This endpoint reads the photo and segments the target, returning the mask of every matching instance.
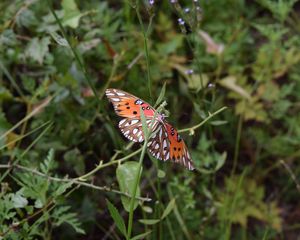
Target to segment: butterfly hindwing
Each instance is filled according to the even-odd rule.
[[[153,131],[148,141],[147,147],[152,156],[160,160],[166,161],[169,160],[170,155],[169,148],[169,143],[167,131],[162,123],[159,123]]]
[[[155,110],[146,102],[124,91],[123,91],[116,89],[107,89],[106,91],[106,95],[112,104],[113,104],[115,112],[120,116],[127,118],[139,118],[140,116],[140,108],[142,108],[146,117],[149,117],[154,116]]]
[[[166,129],[167,132],[170,145],[170,160],[174,162],[179,163],[183,165],[190,170],[193,170],[194,168],[190,155],[186,146],[183,140],[180,136],[175,128],[171,125],[167,123],[165,123]]]
[[[123,118],[119,123],[119,127],[124,136],[130,140],[136,142],[143,142],[144,140],[144,136],[141,119],[139,118]],[[152,119],[147,118],[146,121],[147,124],[149,128],[152,127],[152,129],[156,128],[156,126],[158,123],[158,121],[155,121],[151,124]]]

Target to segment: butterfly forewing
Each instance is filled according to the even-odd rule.
[[[140,108],[142,108],[146,117],[153,117],[155,112],[155,110],[146,102],[124,91],[123,91],[116,89],[107,89],[106,91],[106,95],[108,98],[112,103],[114,107],[115,112],[120,116],[128,118],[139,118],[140,116]]]

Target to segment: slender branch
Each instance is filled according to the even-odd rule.
[[[281,159],[279,162],[282,164],[290,175],[290,176],[294,182],[296,186],[298,191],[300,192],[300,185],[295,175],[290,167],[285,161]]]
[[[14,163],[15,164],[17,164],[24,155],[33,147],[46,132],[52,127],[53,123],[49,122],[49,123],[45,129],[37,136],[34,140],[24,151],[20,156],[20,157],[15,160]],[[0,182],[2,182],[4,178],[8,175],[11,169],[12,168],[8,168],[1,176],[0,178]]]
[[[218,114],[227,108],[225,105],[223,108],[222,106],[222,108],[218,110],[213,113],[209,113],[209,116],[201,122],[198,124],[192,127],[179,130],[177,131],[180,132],[186,132],[188,131],[192,133],[194,132],[194,130],[200,127],[205,123],[215,116],[216,115]]]
[[[48,101],[42,104],[35,108],[27,115],[21,120],[11,128],[5,132],[5,133],[0,136],[0,140],[7,136],[8,134],[12,132],[22,124],[29,119],[40,112],[46,105],[46,104],[50,104],[49,103],[52,99],[52,97],[50,97]]]
[[[89,172],[84,175],[77,178],[76,179],[81,181],[85,181],[88,177],[94,174],[101,169],[115,164],[119,164],[128,159],[136,155],[142,151],[142,148],[141,148],[133,152],[125,157],[115,160],[111,161],[107,163],[103,164],[103,161],[100,161],[100,164],[95,168]]]
[[[13,165],[7,164],[2,164],[1,163],[0,168],[9,169],[15,168],[24,171],[32,173],[32,174],[40,176],[45,178],[51,181],[60,182],[71,182],[76,185],[83,186],[107,192],[112,192],[121,195],[131,198],[132,197],[130,194],[116,190],[106,186],[99,186],[77,180],[77,178],[74,179],[70,178],[63,178],[53,177],[33,169],[17,164]],[[151,201],[151,198],[135,197],[137,200],[146,201]]]
[[[1,150],[5,148],[8,147],[13,144],[26,137],[30,135],[38,130],[42,128],[50,123],[50,121],[48,121],[44,123],[36,128],[21,136],[11,141],[0,147],[0,151]]]
[[[103,88],[102,92],[100,94],[99,99],[102,99],[105,94],[105,91],[109,86],[111,82],[112,81],[115,74],[116,70],[118,67],[120,59],[122,56],[123,55],[116,54],[113,59],[113,64],[109,78],[107,82],[106,82],[104,87]]]
[[[233,162],[233,166],[231,172],[231,176],[233,176],[236,170],[237,162],[239,154],[240,146],[241,135],[242,131],[243,123],[243,115],[240,115],[239,117],[237,131],[235,145],[234,155]]]

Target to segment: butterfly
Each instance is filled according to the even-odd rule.
[[[144,142],[144,136],[141,117],[141,109],[143,112],[148,126],[151,130],[151,134],[148,140],[147,147],[151,155],[156,158],[163,161],[170,161],[181,164],[190,170],[194,169],[193,163],[187,148],[183,140],[180,136],[175,128],[165,120],[165,116],[159,112],[155,113],[155,109],[146,102],[139,98],[122,90],[110,88],[106,90],[106,95],[111,103],[112,103],[116,114],[124,118],[119,123],[119,127],[124,136],[130,140],[136,142]]]

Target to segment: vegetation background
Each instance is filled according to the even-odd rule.
[[[0,5],[0,174],[1,183],[0,204],[0,239],[243,239],[299,239],[300,217],[299,192],[300,156],[300,28],[299,3],[295,0],[244,0],[128,1],[64,0],[60,1],[16,0],[1,0]],[[196,170],[191,172],[176,164],[160,162],[141,150],[143,145],[129,143],[122,135],[117,126],[119,119],[103,93],[109,87],[123,89],[151,103],[166,101],[170,122],[180,129],[192,156]],[[139,172],[141,165],[143,170],[140,178]]]

